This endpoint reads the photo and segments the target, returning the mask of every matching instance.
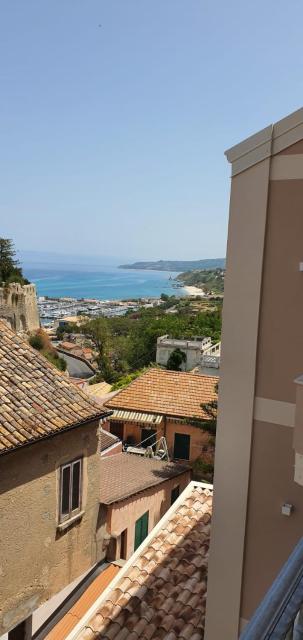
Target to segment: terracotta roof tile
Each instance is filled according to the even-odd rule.
[[[210,531],[208,525],[204,525],[203,520],[206,513],[210,519],[212,510],[212,487],[192,482],[178,499],[170,511],[157,526],[153,537],[146,540],[127,566],[122,570],[120,581],[119,574],[115,580],[114,589],[106,595],[106,600],[100,602],[97,613],[83,625],[83,629],[77,636],[77,640],[86,640],[85,634],[89,628],[93,633],[94,640],[178,640],[202,640],[204,634],[207,575]],[[185,518],[190,524],[184,528],[180,536],[180,529]],[[205,526],[206,530],[201,544],[200,533]],[[195,535],[199,526],[199,536]]]
[[[66,376],[61,373],[38,352],[30,347],[26,340],[17,335],[8,327],[6,323],[0,320],[0,454],[35,441],[48,435],[90,420],[96,420],[104,415],[104,411],[79,389],[72,384]]]
[[[195,374],[188,372],[177,372],[159,369],[149,369],[143,374],[105,403],[106,407],[113,409],[120,409],[147,412],[171,416],[208,418],[201,408],[201,404],[216,399],[215,387],[219,380],[219,377]]]
[[[190,467],[186,465],[146,458],[142,458],[138,456],[126,453],[119,453],[113,456],[101,459],[100,467],[101,477],[100,502],[104,504],[110,504],[127,498],[148,488],[159,484],[179,475],[190,471]]]
[[[110,447],[117,443],[121,442],[119,438],[113,434],[101,428],[99,430],[99,447],[101,452],[105,451]]]

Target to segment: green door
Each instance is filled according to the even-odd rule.
[[[134,550],[136,550],[147,536],[148,534],[148,519],[149,513],[148,511],[144,514],[136,521],[135,526],[135,537]]]
[[[174,458],[177,459],[189,460],[190,448],[190,436],[186,434],[179,433],[175,433],[174,446]]]

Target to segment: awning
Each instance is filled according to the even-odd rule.
[[[157,425],[161,423],[163,419],[162,415],[153,414],[140,412],[136,412],[123,410],[114,410],[112,415],[109,418],[109,420],[122,421],[129,421],[142,423],[144,424]]]

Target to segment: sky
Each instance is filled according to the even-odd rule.
[[[303,105],[303,5],[301,0],[253,0],[108,0],[2,0],[0,27],[0,235],[13,238],[18,249],[88,256],[113,256],[136,259],[193,259],[225,256],[231,171],[223,151]]]

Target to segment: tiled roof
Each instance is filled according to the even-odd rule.
[[[115,444],[121,442],[119,438],[113,434],[101,428],[99,430],[99,435],[100,451],[103,452]]]
[[[219,380],[217,376],[198,375],[187,372],[177,372],[159,369],[149,369],[105,404],[108,408],[148,412],[179,417],[190,417],[207,418],[200,405],[216,398],[215,387]]]
[[[26,340],[15,334],[6,323],[0,320],[0,453],[6,452],[90,420],[96,420],[104,415],[104,411],[54,367],[37,351],[31,348]]]
[[[120,453],[111,457],[102,459],[101,464],[101,479],[100,502],[104,504],[110,504],[119,501],[153,486],[157,485],[183,473],[190,470],[189,466],[152,459],[126,453]]]
[[[80,631],[75,637],[80,640],[202,640],[204,635],[207,577],[210,535],[210,526],[212,507],[212,487],[192,482],[185,490],[113,581],[111,591],[107,590],[94,607],[82,621]]]
[[[44,640],[64,640],[81,619],[83,615],[87,612],[96,599],[108,586],[114,577],[115,577],[121,568],[116,565],[110,564],[96,577],[73,606],[67,612],[44,638]]]
[[[85,390],[87,394],[94,397],[103,398],[106,394],[110,393],[112,387],[113,386],[104,381],[99,383],[88,385],[87,386]]]

